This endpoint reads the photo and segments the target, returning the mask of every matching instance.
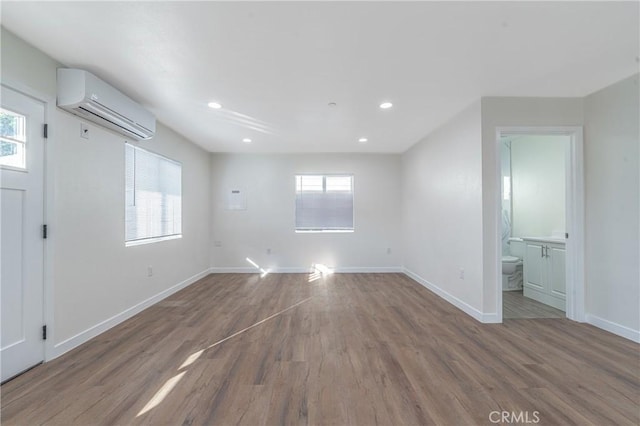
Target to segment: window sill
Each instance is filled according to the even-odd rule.
[[[182,238],[181,234],[177,235],[158,237],[145,239],[129,241],[125,242],[125,247],[129,247],[142,245],[155,243],[163,241],[178,239]]]

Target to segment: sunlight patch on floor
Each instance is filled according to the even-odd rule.
[[[212,344],[206,348],[195,352],[188,356],[179,368],[178,371],[188,367],[198,360],[205,350],[210,349],[223,343],[228,340],[264,323],[274,318],[307,302],[313,298],[311,296],[284,309],[249,326],[231,335]],[[160,404],[172,390],[188,370],[185,370],[168,380],[156,393],[136,416],[136,418],[148,412]],[[252,262],[248,257],[248,261]]]
[[[334,269],[330,268],[323,264],[312,264],[311,271],[308,278],[308,282],[313,282],[319,280],[319,279],[330,275],[334,273]]]
[[[214,343],[206,348],[208,349],[212,348],[226,341],[247,331],[270,320],[308,301],[312,299],[312,297],[309,297],[274,314],[266,318],[227,337],[219,341]]]
[[[199,351],[194,353],[189,356],[179,368],[179,370],[180,370],[187,367],[197,360],[202,354],[205,350],[201,350]]]
[[[146,413],[154,408],[161,403],[164,399],[171,391],[182,378],[186,371],[184,371],[169,379],[156,393],[149,401],[142,410],[138,413],[136,417],[138,417]]]
[[[259,270],[261,274],[261,278],[263,278],[271,271],[268,269],[266,270],[259,266],[258,264],[248,257],[245,259],[252,265]]]

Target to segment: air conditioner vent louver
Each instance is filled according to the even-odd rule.
[[[90,120],[99,124],[103,124],[104,127],[111,128],[120,132],[126,135],[134,137],[139,140],[148,139],[144,134],[137,133],[117,123],[107,119],[103,116],[97,114],[82,107],[78,107],[75,111],[83,111],[83,116]],[[117,128],[116,130],[111,126],[116,126]]]
[[[156,121],[154,116],[147,110],[113,87],[109,85],[92,74],[84,70],[59,68],[57,74],[58,95],[57,100],[58,106],[74,114],[82,117],[134,139],[143,140],[152,138],[155,132]]]

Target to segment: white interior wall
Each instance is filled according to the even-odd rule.
[[[639,198],[640,190],[639,175],[640,117],[639,75],[636,75],[601,90],[585,98],[585,147],[586,197],[585,272],[587,288],[586,299],[588,318],[591,323],[640,341],[640,265],[639,230],[640,225]]]
[[[49,329],[55,346],[49,357],[62,353],[130,315],[141,303],[209,270],[210,166],[208,153],[159,123],[156,136],[141,146],[181,162],[183,167],[183,239],[124,248],[124,137],[89,123],[90,140],[80,138],[80,119],[53,106],[49,118],[50,136],[47,142],[48,159],[47,190],[49,212],[54,221],[49,223],[50,229],[47,252],[52,258],[48,262],[53,266],[47,278],[54,309],[54,327]],[[55,104],[56,90],[56,69],[60,64],[2,28],[2,83],[27,89]],[[147,268],[153,266],[154,275],[147,278]]]
[[[400,270],[402,263],[400,235],[400,156],[389,154],[211,154],[212,195],[212,266],[219,271],[240,270],[254,271],[245,258],[250,258],[265,269],[284,271],[308,270],[311,264],[318,263],[341,270]],[[295,233],[295,174],[330,174],[345,173],[354,175],[354,195],[355,233]],[[227,190],[239,189],[247,194],[247,210],[226,210]]]
[[[499,276],[495,246],[497,198],[495,132],[497,126],[574,126],[583,124],[583,98],[484,98],[401,156],[390,156],[310,155],[297,157],[277,156],[266,162],[263,156],[210,155],[160,124],[157,137],[143,146],[183,162],[184,239],[125,249],[122,239],[124,214],[122,137],[91,124],[91,141],[79,139],[79,119],[54,108],[50,122],[48,204],[53,215],[48,253],[54,254],[51,282],[55,309],[54,343],[80,343],[85,330],[101,326],[122,312],[206,270],[211,264],[216,267],[247,267],[243,260],[248,254],[270,267],[303,267],[314,261],[334,266],[394,268],[403,264],[417,275],[437,285],[475,311],[488,315],[496,311],[495,283]],[[637,75],[585,98],[585,112],[587,312],[603,327],[625,327],[637,336],[639,325],[638,220],[638,81]],[[356,173],[356,213],[357,231],[351,235],[296,235],[291,232],[293,209],[293,174],[304,172],[350,172]],[[2,82],[27,88],[55,102],[55,61],[2,29]],[[224,211],[218,194],[235,185],[243,185],[249,195],[249,210],[241,214]],[[147,265],[154,265],[154,278],[145,277]],[[272,190],[287,185],[291,178],[291,191]],[[262,207],[266,214],[256,218],[256,207]],[[465,281],[459,278],[459,268],[465,269]],[[213,241],[222,241],[222,247],[211,247]],[[267,257],[265,250],[270,247],[273,255]],[[400,239],[400,221],[404,230]]]
[[[570,140],[568,136],[562,135],[525,135],[514,138],[511,142],[512,199],[513,214],[512,219],[513,237],[535,236],[564,236],[565,231],[566,157],[567,150]]]
[[[481,150],[481,117],[480,102],[477,102],[456,116],[446,124],[409,149],[402,157],[402,181],[403,203],[402,214],[404,265],[409,275],[477,318],[482,320],[482,173]],[[464,269],[464,279],[460,277]]]

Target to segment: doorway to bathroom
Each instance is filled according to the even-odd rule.
[[[582,169],[582,128],[499,128],[497,134],[499,165],[500,203],[499,234],[499,269],[502,273],[497,288],[499,313],[503,319],[566,318],[582,321],[584,309],[584,294],[581,270],[583,251],[583,238],[581,224],[583,220]]]

